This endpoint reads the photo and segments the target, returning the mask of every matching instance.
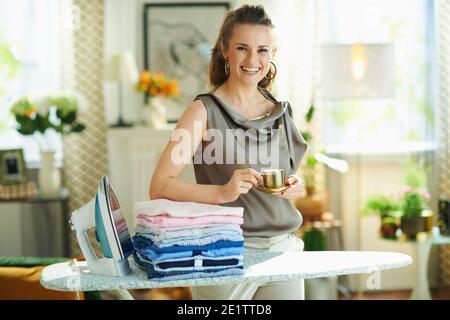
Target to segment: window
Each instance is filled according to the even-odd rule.
[[[14,128],[15,121],[10,115],[9,110],[14,100],[21,96],[40,93],[47,94],[59,88],[58,60],[58,18],[58,0],[18,0],[14,1],[0,0],[0,45],[8,48],[19,62],[20,68],[14,78],[9,78],[3,73],[6,69],[6,63],[0,59],[0,149],[24,148],[25,159],[29,164],[39,161],[39,146],[36,138],[19,135]],[[62,157],[62,148],[60,135],[56,133],[50,134],[49,138],[56,149],[56,159],[60,161]]]
[[[432,53],[432,25],[433,1],[421,0],[350,0],[332,1],[322,1],[321,43],[393,43],[395,48],[396,70],[396,94],[394,98],[380,99],[345,99],[322,101],[324,113],[324,140],[327,150],[348,150],[359,151],[366,150],[375,151],[398,150],[408,146],[433,145],[435,120],[433,108],[432,75],[431,61]]]

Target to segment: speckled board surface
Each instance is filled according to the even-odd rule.
[[[214,277],[182,280],[158,281],[148,280],[146,272],[137,268],[130,258],[130,264],[133,272],[121,277],[115,277],[90,274],[86,267],[85,263],[78,263],[80,271],[74,270],[69,263],[60,263],[49,266],[44,269],[41,275],[40,281],[43,286],[49,289],[64,291],[85,291],[104,290],[137,289],[165,287],[185,287],[214,285],[255,282],[284,281],[299,279],[327,277],[347,274],[370,273],[383,270],[403,267],[412,263],[411,257],[405,254],[390,252],[325,251],[309,252],[268,252],[263,250],[245,249],[244,260],[244,275]]]

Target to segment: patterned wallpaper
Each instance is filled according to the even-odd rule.
[[[70,1],[62,0],[61,5],[61,19],[60,38],[62,50],[60,59],[61,65],[61,82],[66,90],[73,89],[80,93],[86,100],[88,107],[85,113],[80,114],[80,120],[86,125],[86,129],[80,134],[65,137],[63,142],[64,162],[64,181],[70,192],[70,212],[86,204],[95,194],[99,180],[103,175],[107,174],[108,165],[107,152],[107,125],[105,119],[102,80],[103,76],[104,0],[76,0]],[[71,232],[71,255],[76,256],[81,254],[78,243]],[[87,233],[92,237],[93,231]],[[98,246],[93,248],[98,252]]]
[[[438,44],[437,57],[437,69],[439,73],[437,78],[438,88],[438,113],[437,122],[439,126],[438,131],[439,146],[437,158],[438,184],[438,188],[439,198],[443,198],[450,199],[450,129],[449,125],[450,111],[450,16],[450,5],[449,1],[443,0],[437,0],[436,11],[437,40]],[[439,282],[442,287],[450,287],[450,245],[439,246]]]

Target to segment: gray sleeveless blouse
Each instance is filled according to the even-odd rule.
[[[206,184],[222,185],[227,183],[236,169],[251,168],[257,170],[279,168],[284,169],[286,177],[297,172],[302,158],[306,150],[307,146],[300,132],[296,127],[292,118],[292,111],[288,102],[278,102],[270,92],[262,88],[258,88],[265,97],[275,103],[276,107],[266,116],[249,120],[229,106],[211,92],[199,95],[194,100],[200,99],[205,105],[207,112],[208,141],[202,141],[193,157],[194,170],[197,183]],[[237,200],[222,205],[244,208],[244,223],[242,227],[245,236],[252,237],[271,237],[292,232],[300,226],[303,220],[301,214],[290,201],[271,194],[265,193],[252,187],[247,194],[241,194]]]

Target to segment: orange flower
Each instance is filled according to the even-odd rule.
[[[34,105],[33,105],[28,109],[26,110],[24,115],[29,118],[33,118],[32,117],[37,111],[37,107]]]
[[[140,82],[143,83],[148,83],[150,81],[151,77],[151,75],[149,71],[148,70],[144,70],[141,75],[140,78]]]
[[[159,92],[157,88],[155,86],[151,86],[149,89],[148,93],[152,96],[157,96]]]
[[[165,76],[163,72],[159,71],[155,74],[153,74],[147,70],[144,70],[141,74],[138,82],[135,86],[135,90],[139,92],[143,92],[147,93],[152,96],[157,96],[161,95],[166,97],[170,97],[177,96],[180,94],[177,81],[168,79]]]

